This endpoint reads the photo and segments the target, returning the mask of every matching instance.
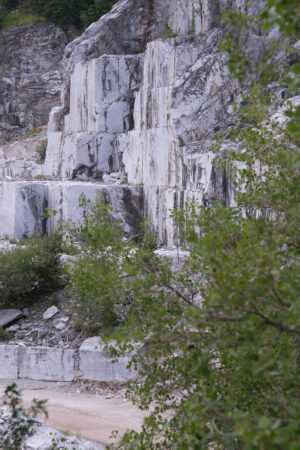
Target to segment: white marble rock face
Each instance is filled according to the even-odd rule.
[[[77,224],[84,219],[85,214],[89,211],[88,207],[79,207],[79,203],[83,200],[90,200],[94,203],[100,196],[113,207],[113,216],[121,220],[126,235],[135,235],[138,231],[142,219],[143,205],[143,192],[141,186],[130,186],[114,184],[105,185],[97,183],[73,182],[64,181],[32,182],[0,182],[0,236],[19,239],[38,233],[44,234],[55,230],[59,220]],[[45,213],[50,213],[50,217],[45,217]],[[56,210],[56,214],[51,213]]]
[[[225,172],[220,172],[214,165],[211,145],[215,130],[227,128],[232,112],[231,102],[239,95],[239,89],[225,65],[226,57],[218,48],[224,32],[218,20],[221,9],[230,7],[236,10],[258,12],[262,2],[255,0],[255,6],[248,7],[245,0],[152,0],[120,0],[111,11],[89,27],[82,35],[67,46],[64,59],[64,83],[61,96],[61,105],[51,111],[48,128],[48,145],[43,174],[48,183],[26,185],[16,184],[15,187],[0,182],[0,203],[7,208],[8,214],[0,212],[1,234],[29,234],[37,229],[53,230],[57,220],[51,217],[45,225],[40,216],[44,199],[49,207],[59,211],[58,218],[80,218],[77,206],[80,196],[95,199],[98,192],[102,191],[115,208],[115,215],[121,218],[128,233],[136,233],[136,224],[143,216],[152,221],[162,243],[171,246],[176,242],[176,230],[170,214],[174,207],[183,207],[188,199],[194,199],[201,204],[208,205],[218,197],[227,205],[234,205],[234,191]],[[267,40],[254,28],[244,37],[245,49],[253,61],[259,58]],[[122,178],[127,179],[129,186],[113,186]],[[120,173],[116,178],[110,174]],[[109,179],[109,185],[102,184]]]

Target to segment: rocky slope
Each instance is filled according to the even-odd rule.
[[[111,11],[66,47],[64,62],[64,81],[60,105],[51,111],[48,129],[48,144],[43,174],[46,181],[28,185],[20,181],[0,183],[0,203],[4,208],[10,198],[10,211],[3,218],[0,211],[0,233],[21,236],[42,229],[41,213],[46,206],[58,210],[58,218],[79,220],[82,214],[77,211],[78,198],[95,199],[100,191],[114,207],[116,216],[122,219],[128,233],[135,233],[141,217],[146,216],[155,226],[161,242],[170,246],[176,241],[176,229],[170,217],[170,210],[177,206],[182,207],[187,199],[194,198],[205,205],[218,196],[228,205],[233,204],[234,193],[225,173],[219,173],[213,165],[210,147],[214,130],[226,128],[232,116],[231,101],[239,98],[239,89],[225,65],[226,56],[217,49],[225,31],[219,21],[221,10],[227,8],[247,10],[245,0],[120,0]],[[258,60],[269,39],[278,39],[278,32],[271,30],[268,36],[262,36],[258,28],[253,27],[243,37],[246,50],[253,61]],[[47,230],[53,229],[56,221],[51,217],[46,226]],[[257,1],[252,4],[253,12],[257,13],[261,3]]]
[[[62,79],[62,60],[67,41],[65,33],[52,24],[41,23],[33,25],[14,26],[0,34],[0,69],[1,73],[0,86],[0,142],[17,136],[42,123],[47,123],[50,109],[58,103],[60,94]]]

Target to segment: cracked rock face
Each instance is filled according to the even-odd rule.
[[[32,166],[31,173],[45,178],[48,182],[31,185],[0,183],[0,202],[10,213],[2,214],[0,208],[0,234],[13,230],[14,235],[23,236],[38,230],[53,230],[57,221],[50,217],[45,224],[39,216],[45,206],[59,211],[58,218],[81,220],[77,207],[79,197],[94,199],[100,190],[115,209],[115,216],[121,218],[128,234],[137,232],[136,225],[143,216],[153,223],[161,243],[171,246],[176,242],[176,230],[170,212],[176,207],[183,208],[187,200],[194,199],[201,204],[208,205],[218,198],[227,206],[234,205],[234,190],[226,174],[214,167],[211,146],[215,130],[225,130],[232,119],[233,110],[231,102],[240,98],[240,89],[225,65],[226,55],[218,50],[224,31],[220,21],[220,10],[228,8],[253,14],[259,12],[262,2],[257,0],[250,4],[243,0],[120,0],[112,10],[66,47],[64,59],[64,79],[60,105],[52,109],[47,132],[48,144],[44,168]],[[269,35],[261,35],[260,30],[253,27],[241,35],[245,50],[252,62],[258,61],[269,40],[281,38],[276,30],[270,30]],[[19,166],[14,165],[8,169],[21,179]],[[20,214],[23,210],[21,224],[16,219]],[[2,177],[8,179],[5,170]]]
[[[62,79],[62,61],[67,39],[65,33],[52,24],[41,23],[34,25],[25,25],[11,28],[0,33],[0,69],[1,73],[0,84],[0,141],[24,134],[27,130],[47,121],[51,108],[59,103]]]
[[[212,163],[213,158],[209,148],[211,136],[216,127],[224,126],[230,115],[230,104],[237,92],[237,86],[225,66],[225,55],[217,50],[223,34],[219,21],[220,10],[229,6],[237,9],[246,7],[244,1],[173,0],[162,2],[158,0],[120,0],[112,11],[88,28],[83,35],[67,46],[64,63],[65,75],[61,107],[52,110],[48,130],[48,146],[44,175],[48,177],[57,177],[64,180],[92,181],[106,179],[110,173],[123,172],[131,185],[143,185],[144,199],[144,214],[153,224],[158,233],[161,242],[171,246],[177,236],[169,211],[177,206],[183,207],[187,199],[194,198],[204,205],[214,198],[221,197],[229,205],[233,200],[233,191],[225,175],[217,172]],[[253,38],[250,46],[259,50],[258,41]]]

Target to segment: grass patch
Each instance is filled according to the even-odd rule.
[[[41,16],[34,14],[30,14],[22,13],[18,11],[14,11],[16,12],[11,12],[4,16],[2,24],[1,29],[5,30],[13,26],[19,26],[27,24],[34,24],[38,23],[45,22],[45,18]]]
[[[168,24],[166,24],[165,29],[165,30],[161,36],[161,40],[162,38],[163,40],[177,37],[177,35]]]
[[[30,130],[24,134],[20,136],[16,137],[12,139],[8,139],[5,144],[9,144],[22,140],[32,137],[38,136],[43,130],[44,129],[40,126],[38,126]]]

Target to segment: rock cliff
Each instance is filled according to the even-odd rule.
[[[64,82],[60,104],[51,111],[48,129],[48,145],[43,174],[47,181],[24,186],[24,184],[2,184],[0,200],[11,194],[13,198],[27,198],[30,190],[30,201],[20,200],[28,226],[18,224],[18,236],[32,231],[32,222],[36,231],[42,227],[40,212],[45,204],[58,210],[61,218],[70,219],[73,215],[80,197],[95,199],[97,192],[102,191],[116,208],[116,215],[122,219],[129,233],[134,233],[142,216],[147,217],[153,223],[162,243],[172,246],[176,239],[176,231],[169,211],[178,206],[182,207],[187,199],[194,198],[206,205],[217,196],[230,206],[233,202],[233,189],[224,172],[218,172],[212,163],[213,155],[209,149],[215,129],[225,129],[232,115],[231,103],[240,93],[225,64],[226,56],[218,50],[224,31],[220,21],[220,11],[227,8],[247,10],[247,2],[242,0],[124,0],[120,0],[111,11],[66,47],[64,62]],[[262,36],[259,29],[253,28],[244,35],[245,48],[253,61],[258,60],[269,39],[279,38],[272,29],[269,36]],[[49,230],[54,227],[56,221],[50,220],[45,226]],[[260,1],[251,6],[256,13],[260,7]]]
[[[42,123],[47,123],[50,110],[54,106],[58,104],[61,90],[63,68],[62,63],[64,52],[67,42],[67,38],[64,32],[51,24],[42,23],[33,25],[14,26],[0,34],[0,70],[1,74],[0,83],[0,142],[6,139],[11,139]]]

